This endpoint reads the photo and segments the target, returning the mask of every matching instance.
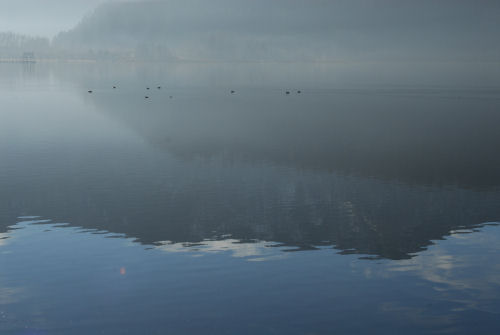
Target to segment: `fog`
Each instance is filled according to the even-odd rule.
[[[18,0],[14,1],[10,0],[0,0],[0,31],[9,31],[29,35],[34,35],[44,37],[52,37],[63,30],[71,29],[84,15],[100,4],[106,2],[106,0]]]
[[[383,0],[379,1],[367,0],[277,0],[273,1],[219,0],[108,1],[104,0],[80,1],[45,0],[40,7],[40,0],[0,1],[0,31],[43,37],[45,42],[35,45],[25,42],[32,37],[21,36],[5,38],[5,32],[0,37],[0,58],[13,57],[23,51],[32,51],[40,58],[54,58],[170,61],[174,60],[189,61],[339,61],[362,60],[407,61],[499,61],[500,53],[498,43],[500,2],[485,0],[478,1],[452,0],[437,1]]]

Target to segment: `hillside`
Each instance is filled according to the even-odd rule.
[[[96,57],[106,57],[118,54],[130,59],[164,60],[172,59],[201,60],[310,60],[318,61],[348,59],[427,60],[489,61],[500,59],[497,38],[500,28],[497,19],[500,15],[500,3],[485,0],[480,10],[469,1],[453,0],[436,1],[426,0],[416,2],[408,0],[359,1],[291,0],[211,0],[166,0],[162,1],[119,2],[103,5],[87,16],[73,29],[59,34],[53,41],[53,46],[71,53],[92,55]]]

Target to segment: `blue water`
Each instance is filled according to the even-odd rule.
[[[300,70],[287,65],[166,65],[38,64],[24,68],[19,64],[0,65],[0,213],[0,334],[436,334],[497,334],[500,329],[500,249],[500,159],[497,154],[500,91],[495,68],[459,68],[433,65],[384,69],[370,65],[306,65]]]
[[[379,333],[405,332],[412,333],[452,331],[493,333],[498,327],[498,295],[500,291],[496,261],[500,246],[500,235],[496,227],[488,227],[472,234],[455,233],[412,259],[399,261],[381,260],[377,261],[361,260],[355,255],[340,255],[329,247],[314,251],[288,252],[282,247],[273,247],[273,243],[239,243],[233,240],[205,241],[200,246],[187,248],[181,244],[169,244],[147,247],[115,234],[94,232],[62,224],[55,224],[42,220],[19,221],[2,235],[1,260],[2,333],[10,334],[167,333],[267,333],[271,334],[344,333],[365,333],[372,329]]]

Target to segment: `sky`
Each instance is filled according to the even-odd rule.
[[[52,37],[62,30],[68,30],[81,20],[83,16],[91,11],[100,4],[110,0],[0,0],[0,31],[9,31],[31,35],[47,37]]]

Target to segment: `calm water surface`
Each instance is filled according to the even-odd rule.
[[[325,334],[499,334],[500,328],[500,211],[500,70],[498,65],[428,64],[182,64],[35,64],[0,64],[0,334]]]

